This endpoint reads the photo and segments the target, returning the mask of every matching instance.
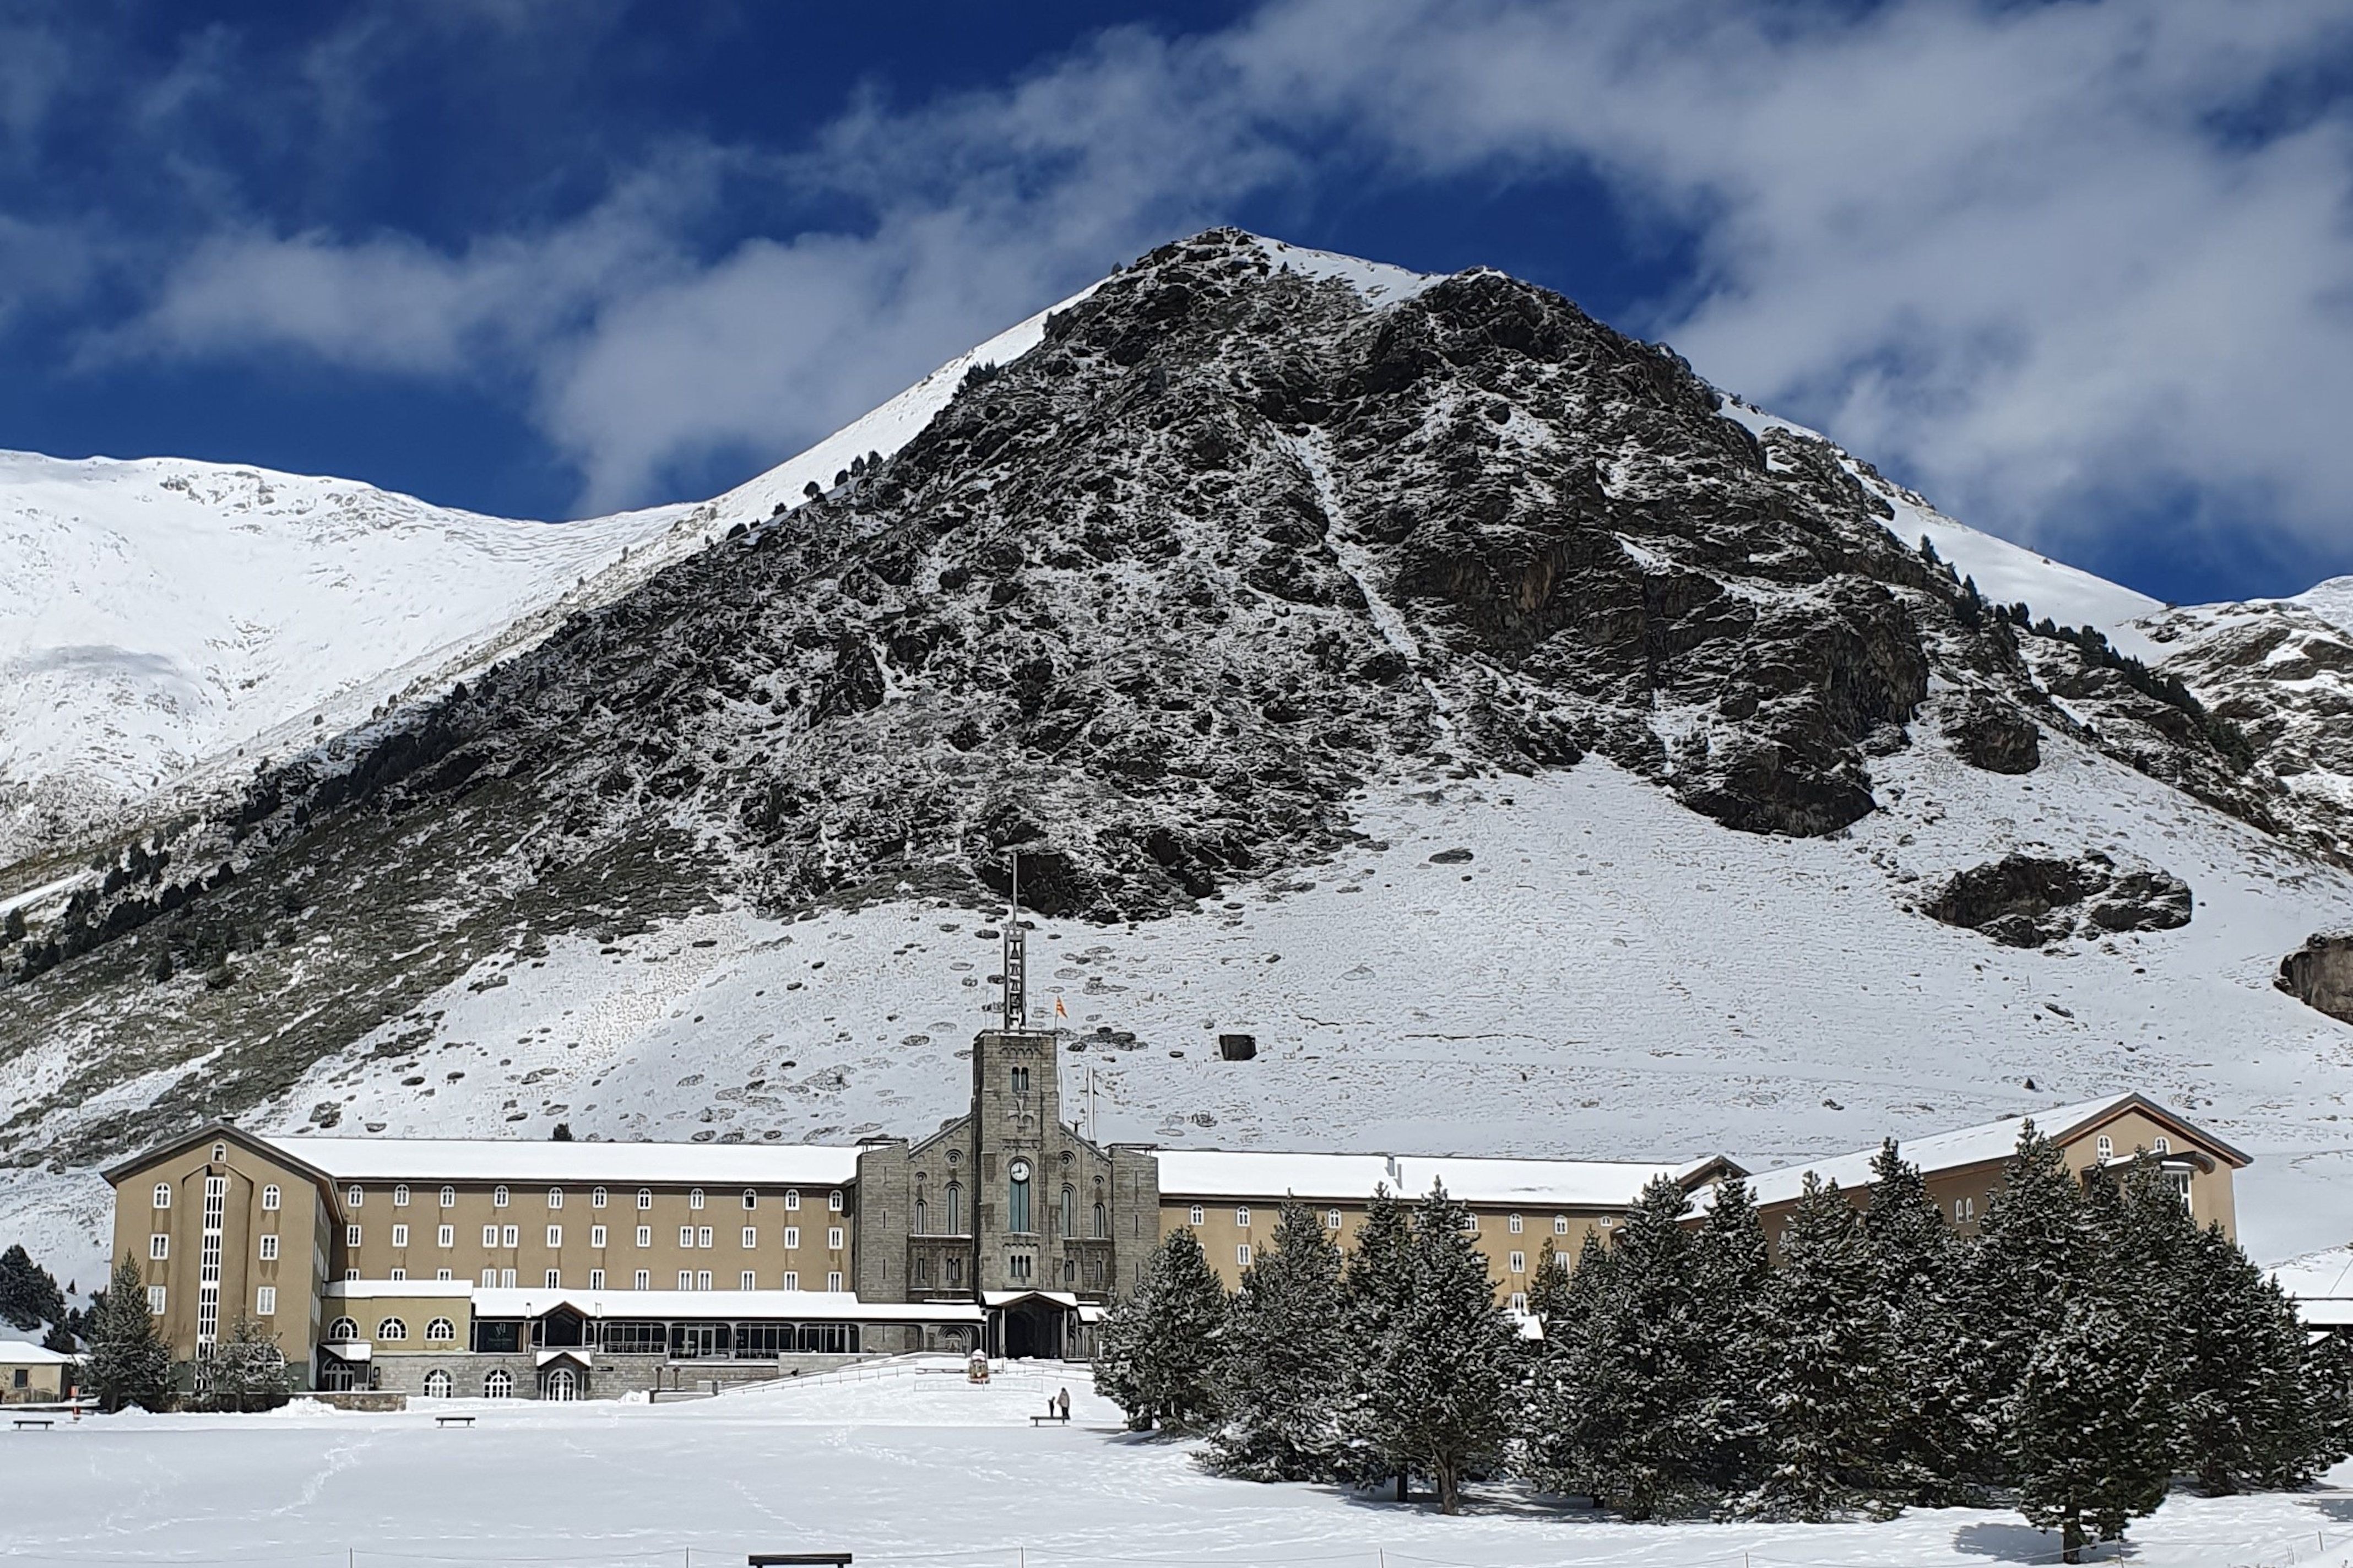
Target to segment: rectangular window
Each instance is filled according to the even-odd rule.
[[[1027,1255],[1014,1255],[1008,1258],[1008,1271],[1010,1278],[1017,1280],[1029,1280],[1031,1277],[1032,1258]]]
[[[405,1268],[394,1267],[387,1270],[387,1278],[394,1281],[405,1281],[406,1278]]]
[[[691,1289],[692,1286],[692,1270],[682,1269],[678,1271],[677,1281],[677,1288],[681,1290]]]
[[[828,1227],[827,1246],[829,1250],[837,1251],[841,1250],[844,1245],[844,1230],[841,1226]]]
[[[607,1244],[607,1234],[606,1226],[597,1225],[592,1226],[590,1243],[592,1248],[603,1249]]]
[[[562,1244],[563,1235],[562,1226],[551,1225],[546,1227],[546,1246],[552,1248],[560,1247]]]
[[[516,1270],[511,1268],[503,1268],[499,1270],[499,1286],[503,1289],[512,1289],[516,1282]]]
[[[1569,1228],[1567,1215],[1554,1215],[1553,1228],[1556,1235],[1567,1235]]]
[[[405,1248],[408,1244],[408,1226],[405,1224],[396,1224],[392,1228],[392,1245],[396,1248]]]
[[[756,1273],[753,1270],[743,1270],[740,1276],[740,1287],[743,1290],[749,1291],[756,1289]]]
[[[782,1289],[788,1291],[798,1290],[799,1285],[797,1271],[786,1270],[782,1277]]]
[[[346,1226],[346,1246],[355,1247],[362,1244],[362,1227],[356,1224],[351,1224]]]
[[[501,1247],[512,1248],[519,1247],[519,1226],[507,1226],[502,1228],[501,1242]]]
[[[1249,1229],[1250,1223],[1250,1210],[1246,1206],[1237,1207],[1235,1214],[1235,1223],[1238,1229]]]
[[[800,1231],[798,1226],[786,1226],[784,1232],[784,1246],[788,1250],[797,1249],[800,1246]]]
[[[709,1226],[697,1228],[695,1244],[698,1247],[709,1248],[713,1246],[713,1228]]]
[[[1342,1228],[1343,1218],[1341,1211],[1337,1209],[1330,1209],[1325,1215],[1325,1228],[1335,1231]]]
[[[436,1280],[441,1282],[448,1282],[452,1280],[453,1277],[452,1269],[445,1268],[437,1269],[435,1277]]]
[[[712,1274],[708,1270],[698,1270],[696,1276],[696,1289],[706,1291],[712,1289]]]
[[[744,1226],[741,1231],[741,1246],[745,1248],[752,1248],[757,1246],[757,1235],[756,1228],[753,1226]]]
[[[1250,1266],[1251,1261],[1251,1247],[1248,1244],[1240,1244],[1236,1249],[1237,1265],[1246,1268]]]
[[[349,1268],[344,1270],[343,1278],[346,1282],[356,1282],[360,1278],[360,1271],[355,1268]]]
[[[496,1288],[499,1271],[494,1268],[485,1268],[481,1272],[480,1286],[487,1288]]]
[[[1510,1299],[1511,1310],[1516,1312],[1525,1313],[1527,1310],[1527,1295],[1524,1292],[1514,1292]]]
[[[1514,1213],[1510,1215],[1508,1221],[1508,1229],[1511,1234],[1522,1234],[1524,1226],[1522,1215]]]
[[[691,1226],[681,1226],[679,1229],[679,1246],[682,1248],[691,1248],[694,1245],[694,1227]]]
[[[444,1249],[454,1246],[454,1226],[447,1224],[437,1226],[437,1245]]]
[[[606,1271],[600,1268],[596,1268],[589,1271],[588,1288],[592,1290],[603,1290],[606,1287]]]
[[[843,1275],[838,1271],[832,1271],[828,1274],[827,1290],[830,1292],[840,1292],[843,1288]]]
[[[274,1234],[265,1234],[259,1238],[259,1258],[264,1261],[276,1261],[280,1256],[280,1237]]]
[[[497,1247],[499,1237],[499,1227],[495,1225],[485,1225],[482,1228],[482,1246],[487,1248]]]
[[[551,1268],[545,1271],[544,1284],[546,1289],[560,1289],[560,1270]]]
[[[166,1287],[160,1285],[150,1285],[147,1290],[149,1311],[153,1314],[161,1315],[166,1310]]]
[[[274,1316],[277,1301],[277,1287],[269,1285],[257,1287],[255,1312],[257,1316]]]
[[[150,1248],[150,1260],[162,1260],[167,1258],[169,1254],[169,1235],[163,1233],[151,1235]]]
[[[637,1269],[634,1274],[634,1289],[641,1290],[650,1289],[650,1271],[646,1269]]]
[[[651,1246],[651,1226],[642,1225],[636,1227],[635,1245],[640,1248]]]
[[[1509,1271],[1514,1275],[1525,1273],[1525,1256],[1524,1252],[1514,1251],[1509,1254]]]

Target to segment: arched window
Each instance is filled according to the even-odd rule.
[[[227,1147],[225,1143],[217,1142],[213,1146],[211,1156],[212,1163],[223,1163],[226,1159],[226,1151]]]
[[[785,1194],[785,1207],[789,1211],[797,1211],[800,1206],[800,1194],[797,1188],[788,1188]]]
[[[1072,1186],[1066,1184],[1060,1188],[1058,1224],[1060,1234],[1066,1237],[1076,1236],[1076,1193]]]
[[[277,1184],[267,1184],[262,1191],[262,1208],[266,1211],[277,1211],[280,1209],[282,1198],[281,1190]]]
[[[454,1186],[445,1185],[440,1188],[439,1196],[439,1206],[447,1209],[454,1206],[456,1195]]]
[[[447,1398],[451,1396],[453,1386],[451,1375],[448,1371],[437,1368],[427,1373],[423,1384],[424,1395],[428,1398]]]
[[[493,1200],[495,1207],[503,1208],[510,1205],[510,1191],[506,1185],[501,1184],[494,1188]]]
[[[705,1206],[705,1195],[702,1190],[698,1187],[690,1190],[690,1209],[700,1210]]]
[[[930,1235],[928,1217],[928,1205],[924,1198],[919,1197],[915,1201],[913,1208],[914,1217],[914,1232],[918,1235]]]
[[[2170,1146],[2169,1138],[2164,1135],[2158,1135],[2152,1141],[2152,1152],[2160,1156],[2170,1154]]]
[[[444,1343],[454,1342],[457,1337],[454,1322],[446,1317],[436,1317],[427,1323],[423,1336],[427,1343]]]
[[[652,1205],[652,1194],[649,1189],[639,1188],[637,1194],[637,1208],[641,1211],[650,1210]]]
[[[1017,1233],[1027,1233],[1032,1229],[1030,1205],[1030,1168],[1026,1160],[1017,1159],[1010,1163],[1008,1194],[1008,1230]]]
[[[1327,1210],[1324,1218],[1324,1228],[1336,1231],[1343,1227],[1343,1214],[1339,1209],[1335,1208]]]
[[[550,1210],[560,1209],[564,1206],[564,1194],[561,1188],[550,1188],[547,1197],[547,1205]]]
[[[2114,1156],[2114,1144],[2112,1137],[2106,1134],[2101,1134],[2096,1141],[2096,1152],[2099,1159],[2105,1160]]]
[[[963,1235],[962,1212],[962,1192],[959,1183],[952,1181],[945,1186],[945,1233],[951,1235]]]
[[[153,1207],[160,1210],[171,1207],[172,1189],[168,1184],[156,1184],[153,1193]]]
[[[504,1399],[512,1397],[513,1389],[513,1378],[505,1369],[494,1369],[485,1376],[483,1386],[483,1397],[494,1399]]]
[[[1097,1239],[1102,1239],[1107,1237],[1107,1207],[1102,1201],[1097,1201],[1092,1206],[1092,1237]]]
[[[602,1209],[607,1205],[608,1194],[607,1189],[602,1186],[597,1186],[592,1190],[592,1208]]]
[[[742,1205],[744,1210],[749,1211],[756,1209],[757,1200],[755,1191],[748,1188],[744,1190],[742,1196]]]
[[[396,1184],[394,1191],[393,1201],[396,1206],[408,1206],[410,1194],[407,1184]]]
[[[346,1342],[356,1341],[360,1336],[356,1322],[349,1317],[338,1317],[329,1327],[326,1337],[329,1342]]]
[[[347,1187],[346,1197],[347,1207],[355,1208],[362,1206],[364,1196],[363,1188],[357,1184],[353,1184]]]
[[[845,1203],[843,1193],[838,1189],[828,1193],[828,1207],[830,1212],[839,1213],[844,1212]]]
[[[378,1340],[389,1342],[402,1342],[407,1338],[407,1331],[404,1321],[396,1317],[386,1317],[377,1324],[375,1336]]]

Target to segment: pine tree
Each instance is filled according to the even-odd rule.
[[[2194,1310],[2175,1315],[2169,1334],[2174,1458],[2209,1495],[2301,1485],[2312,1479],[2327,1444],[2327,1418],[2306,1384],[2306,1332],[2286,1298],[2218,1226],[2189,1237],[2176,1300],[2194,1303]]]
[[[2022,1514],[2038,1528],[2061,1530],[2064,1561],[2077,1563],[2087,1541],[2120,1538],[2129,1520],[2153,1511],[2164,1500],[2170,1470],[2170,1433],[2147,1344],[2120,1313],[2087,1294],[2066,1307],[2058,1328],[2031,1355],[2011,1400],[2010,1444]]]
[[[217,1341],[201,1363],[201,1384],[205,1406],[213,1410],[250,1411],[272,1409],[285,1403],[293,1384],[285,1358],[270,1331],[253,1318],[241,1316],[231,1322],[227,1334]]]
[[[1124,1409],[1133,1428],[1143,1431],[1155,1425],[1170,1432],[1198,1431],[1208,1424],[1214,1412],[1213,1373],[1229,1300],[1223,1287],[1208,1263],[1194,1231],[1184,1227],[1171,1234],[1149,1258],[1136,1291],[1105,1315],[1096,1368],[1096,1387]]]
[[[1719,1493],[1746,1489],[1755,1473],[1757,1447],[1764,1429],[1764,1415],[1757,1394],[1765,1349],[1761,1333],[1763,1294],[1771,1275],[1769,1247],[1756,1204],[1745,1180],[1736,1174],[1716,1185],[1706,1222],[1700,1228],[1694,1246],[1693,1274],[1704,1360],[1700,1472]]]
[[[1343,1391],[1335,1468],[1342,1478],[1365,1486],[1394,1477],[1398,1500],[1405,1501],[1409,1491],[1408,1458],[1398,1449],[1377,1410],[1373,1384],[1380,1351],[1391,1342],[1411,1294],[1411,1221],[1409,1210],[1383,1184],[1377,1186],[1343,1273],[1343,1307],[1353,1366]]]
[[[53,1277],[32,1260],[23,1245],[11,1245],[0,1257],[0,1320],[21,1331],[29,1331],[61,1319],[66,1311],[64,1298]]]
[[[2056,1331],[2067,1302],[2079,1288],[2096,1247],[2081,1193],[2057,1147],[2041,1134],[2031,1119],[2022,1122],[2014,1152],[1989,1203],[1977,1246],[1969,1252],[1965,1289],[1974,1353],[1965,1359],[1974,1374],[1973,1404],[1980,1410],[2006,1409],[2038,1346]]]
[[[1985,1470],[1982,1456],[1999,1441],[1997,1416],[1973,1403],[1974,1384],[1965,1370],[1969,1355],[1961,1300],[1965,1252],[1917,1168],[1903,1159],[1897,1142],[1889,1139],[1873,1163],[1871,1195],[1862,1221],[1876,1289],[1902,1329],[1893,1342],[1888,1390],[1891,1415],[1884,1480],[1890,1497],[1923,1506],[1948,1506],[1969,1500],[1976,1493],[1970,1481]]]
[[[1271,1247],[1257,1255],[1231,1304],[1217,1372],[1220,1423],[1208,1450],[1208,1464],[1222,1473],[1262,1480],[1321,1479],[1335,1472],[1340,1411],[1334,1394],[1350,1358],[1342,1316],[1342,1254],[1316,1212],[1294,1202],[1282,1208]]]
[[[127,1252],[116,1266],[108,1287],[95,1307],[89,1326],[90,1349],[83,1365],[90,1387],[108,1411],[118,1410],[130,1402],[158,1410],[170,1399],[172,1361],[148,1310],[146,1289],[138,1264]]]
[[[1690,1201],[1680,1186],[1663,1176],[1651,1184],[1627,1215],[1564,1362],[1545,1379],[1542,1399],[1532,1404],[1523,1447],[1531,1479],[1551,1490],[1584,1495],[1632,1519],[1648,1519],[1674,1500],[1699,1489],[1706,1450],[1707,1328],[1696,1307],[1692,1239],[1681,1224]]]
[[[1748,1516],[1821,1521],[1859,1507],[1880,1505],[1886,1492],[1885,1458],[1892,1421],[1889,1382],[1894,1367],[1894,1320],[1881,1294],[1859,1215],[1835,1183],[1823,1184],[1810,1172],[1782,1242],[1782,1265],[1766,1287],[1759,1392],[1764,1424],[1761,1479],[1737,1508]]]
[[[2314,1417],[2314,1464],[2324,1471],[2353,1455],[2353,1337],[2331,1331],[2308,1343],[2303,1379]]]
[[[1368,1415],[1385,1449],[1407,1469],[1420,1468],[1436,1483],[1441,1513],[1459,1512],[1462,1481],[1498,1456],[1507,1431],[1507,1402],[1520,1382],[1515,1328],[1496,1301],[1493,1280],[1470,1236],[1468,1211],[1436,1184],[1413,1213],[1408,1261],[1409,1289],[1381,1342],[1369,1348]]]

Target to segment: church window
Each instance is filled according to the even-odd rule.
[[[1016,1158],[1008,1167],[1008,1229],[1018,1234],[1031,1231],[1030,1192],[1030,1167],[1027,1160]]]
[[[262,1192],[262,1208],[266,1211],[277,1211],[280,1209],[282,1198],[280,1188],[275,1184],[264,1185]]]
[[[964,1232],[962,1211],[962,1190],[959,1184],[952,1181],[944,1188],[945,1226],[946,1235],[960,1235]]]
[[[1092,1215],[1092,1237],[1097,1239],[1102,1239],[1107,1237],[1107,1206],[1099,1200],[1093,1205]]]
[[[1066,1237],[1076,1236],[1076,1193],[1072,1186],[1066,1184],[1060,1188],[1058,1224],[1060,1233]]]
[[[918,1235],[930,1235],[928,1218],[928,1205],[924,1199],[918,1197],[913,1205],[914,1232]]]
[[[927,1286],[930,1282],[930,1259],[926,1257],[920,1256],[915,1258],[913,1268],[913,1282],[919,1286]]]
[[[1030,1091],[1030,1071],[1028,1068],[1016,1066],[1010,1069],[1010,1083],[1012,1092],[1018,1096],[1027,1096]]]
[[[963,1283],[962,1258],[952,1257],[946,1260],[946,1282],[951,1287],[960,1287]]]
[[[1009,1277],[1013,1279],[1026,1281],[1031,1279],[1032,1258],[1026,1254],[1014,1254],[1008,1258],[1008,1269]]]

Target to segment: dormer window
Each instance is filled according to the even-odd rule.
[[[2108,1135],[2103,1134],[2096,1139],[2095,1148],[2099,1158],[2105,1161],[2114,1157],[2114,1140]]]
[[[2171,1153],[2168,1136],[2159,1134],[2153,1139],[2152,1151],[2157,1155],[2163,1156]]]
[[[223,1143],[216,1143],[212,1147],[211,1161],[216,1163],[226,1162],[227,1145]]]

